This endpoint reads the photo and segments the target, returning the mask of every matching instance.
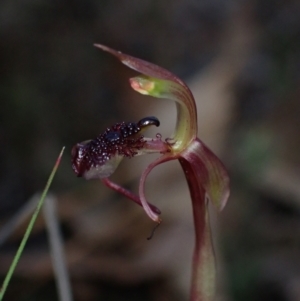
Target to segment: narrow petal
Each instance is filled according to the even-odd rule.
[[[108,187],[123,195],[133,201],[137,204],[141,206],[142,206],[141,200],[140,200],[139,196],[135,194],[121,186],[113,182],[107,178],[104,178],[100,180]],[[159,215],[161,212],[157,207],[149,203],[149,205],[153,212],[154,212]]]
[[[145,182],[148,175],[154,167],[164,162],[166,162],[172,160],[177,159],[177,157],[171,156],[167,153],[156,160],[149,165],[144,171],[141,177],[139,187],[139,194],[142,205],[147,215],[154,221],[158,223],[162,222],[157,213],[153,211],[153,210],[147,201],[145,195]]]

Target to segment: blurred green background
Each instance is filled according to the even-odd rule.
[[[0,228],[34,195],[44,187],[47,177],[62,146],[67,147],[52,189],[58,200],[58,213],[65,242],[66,257],[71,279],[74,300],[143,300],[148,301],[187,300],[191,251],[193,246],[193,234],[189,208],[186,215],[181,210],[189,201],[187,189],[178,188],[177,182],[184,183],[183,177],[177,176],[178,166],[172,166],[177,173],[165,174],[164,167],[159,167],[160,183],[150,185],[149,196],[160,208],[160,198],[165,200],[163,224],[152,241],[145,241],[153,225],[139,208],[110,191],[100,183],[76,178],[71,168],[70,151],[75,143],[95,137],[107,127],[118,121],[137,121],[143,117],[157,114],[161,122],[161,132],[166,138],[170,131],[164,132],[164,124],[175,123],[174,106],[145,98],[130,90],[127,79],[135,74],[107,55],[93,47],[93,43],[101,43],[165,67],[190,83],[196,99],[199,112],[199,136],[222,158],[230,173],[232,194],[224,211],[213,217],[218,263],[220,268],[218,300],[300,301],[300,22],[300,2],[296,0],[255,1],[193,0],[160,1],[156,0],[108,1],[104,0],[66,1],[28,0],[18,1],[1,0],[0,5],[0,165]],[[41,216],[6,295],[6,300],[58,300],[51,264],[44,221]],[[135,190],[139,175],[146,162],[139,158],[121,166],[114,179]],[[26,226],[26,220],[0,248],[0,273],[3,278]],[[175,200],[179,192],[185,200]]]

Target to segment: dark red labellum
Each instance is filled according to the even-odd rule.
[[[143,148],[145,142],[142,135],[139,134],[141,130],[151,125],[159,126],[159,120],[155,117],[147,117],[142,119],[137,123],[124,123],[126,122],[118,123],[111,127],[106,129],[106,131],[95,139],[89,141],[76,144],[72,149],[71,155],[72,157],[72,167],[77,176],[80,177],[92,168],[103,165],[114,156],[119,155],[126,157],[132,157],[137,154],[137,151]]]

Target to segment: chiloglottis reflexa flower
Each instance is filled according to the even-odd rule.
[[[191,91],[183,81],[170,72],[158,66],[140,59],[127,55],[102,45],[96,44],[96,47],[113,55],[125,65],[142,74],[130,79],[130,85],[136,91],[142,94],[160,98],[165,98],[175,101],[177,110],[177,121],[174,133],[164,141],[159,134],[154,138],[146,138],[141,133],[149,126],[159,126],[159,121],[154,117],[146,117],[135,123],[120,123],[109,128],[95,139],[78,144],[73,147],[72,154],[73,169],[78,176],[82,176],[88,179],[101,179],[105,185],[123,194],[143,207],[148,216],[157,223],[161,222],[159,209],[147,202],[145,194],[145,182],[148,175],[155,166],[171,160],[179,160],[187,181],[192,201],[195,230],[195,248],[193,258],[193,264],[191,294],[191,301],[209,301],[213,300],[215,288],[215,265],[211,237],[207,205],[210,200],[218,211],[224,207],[229,196],[229,178],[227,172],[219,158],[197,137],[197,116],[196,105]],[[139,194],[137,195],[112,182],[108,178],[115,170],[124,157],[132,157],[150,153],[158,153],[162,155],[149,165],[140,177]]]

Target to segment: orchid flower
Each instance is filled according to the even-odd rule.
[[[214,255],[211,238],[208,210],[208,201],[212,202],[216,209],[220,210],[224,207],[229,196],[229,178],[225,167],[215,154],[197,137],[197,114],[195,101],[189,88],[183,81],[168,71],[158,66],[140,59],[127,55],[102,45],[96,44],[96,47],[113,55],[125,65],[142,74],[130,79],[130,85],[136,91],[142,94],[160,98],[170,99],[176,102],[177,114],[177,123],[173,135],[164,140],[158,133],[155,138],[145,138],[142,134],[147,127],[152,125],[159,126],[159,120],[153,116],[144,118],[136,123],[119,123],[109,128],[95,139],[79,143],[72,148],[72,166],[77,176],[82,176],[88,179],[101,179],[105,185],[121,193],[143,207],[146,213],[151,219],[159,224],[161,222],[159,209],[147,201],[145,194],[145,182],[148,175],[155,166],[170,160],[179,160],[187,181],[192,201],[195,230],[195,246],[193,258],[193,268],[190,301],[210,301],[214,299],[215,283],[215,266]],[[124,157],[132,157],[150,153],[161,153],[160,157],[150,164],[143,173],[140,179],[138,196],[107,179],[115,170]]]

